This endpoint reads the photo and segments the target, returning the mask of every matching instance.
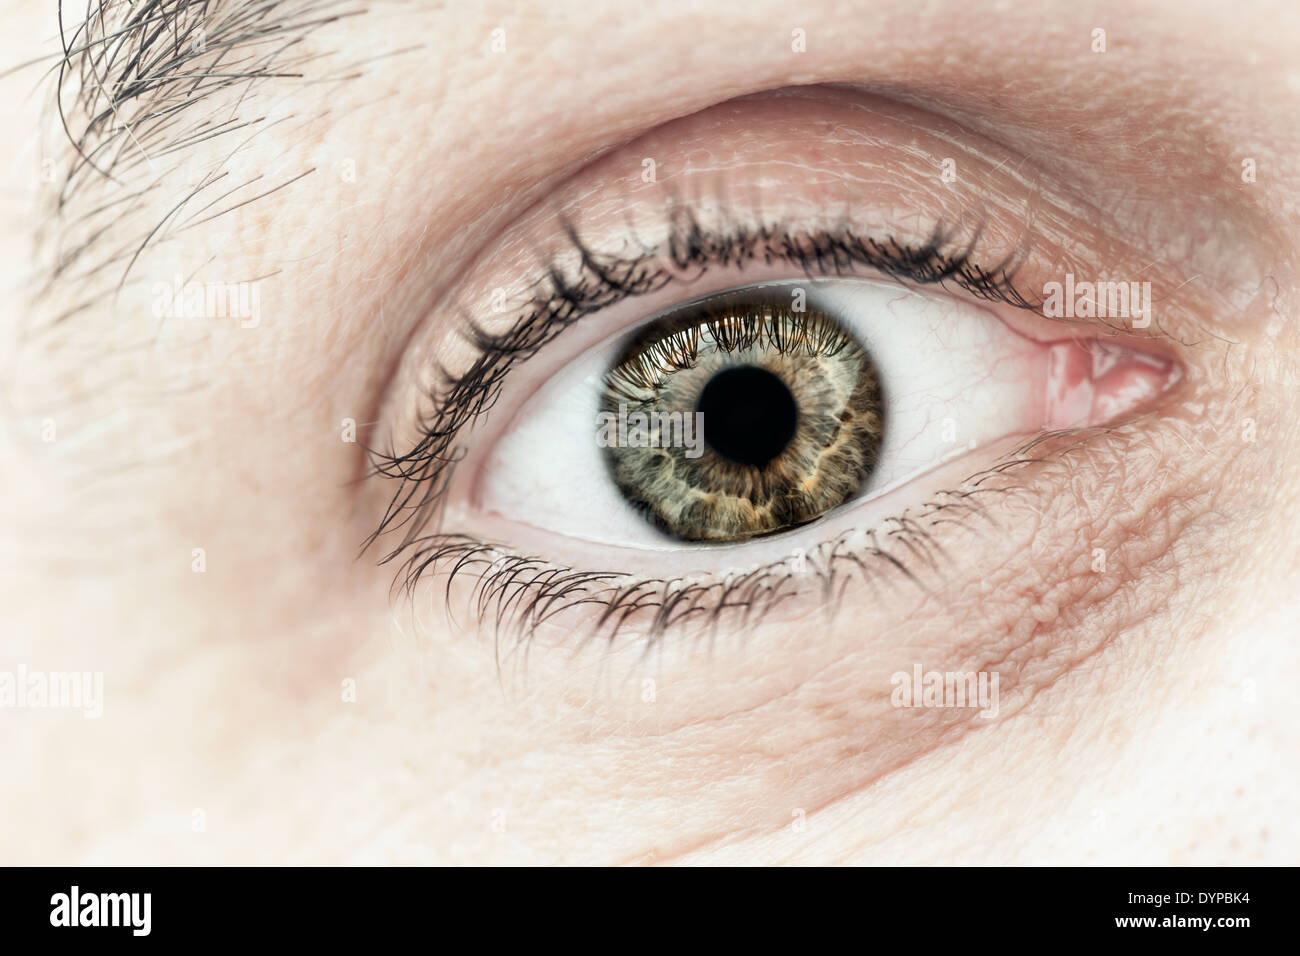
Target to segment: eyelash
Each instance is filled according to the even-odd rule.
[[[363,553],[389,532],[404,530],[400,543],[381,558],[380,565],[403,559],[396,583],[409,595],[428,571],[447,566],[446,595],[450,602],[452,583],[465,571],[484,567],[471,598],[482,621],[493,609],[498,635],[508,629],[526,639],[545,618],[583,604],[603,607],[592,636],[608,629],[611,641],[627,617],[652,611],[647,647],[686,618],[704,618],[713,625],[728,610],[741,610],[743,618],[777,603],[792,573],[781,571],[786,562],[760,567],[734,580],[691,583],[670,579],[634,579],[616,572],[582,572],[554,566],[463,535],[423,532],[436,520],[459,455],[455,439],[496,402],[508,373],[582,318],[630,298],[656,292],[675,281],[692,281],[716,266],[742,268],[754,262],[789,264],[811,277],[855,275],[863,267],[888,277],[925,285],[949,282],[976,297],[1030,310],[1040,307],[1012,285],[1020,257],[1015,254],[988,270],[973,261],[981,230],[975,229],[964,243],[956,243],[958,230],[939,224],[920,247],[861,237],[845,226],[832,231],[790,231],[774,225],[709,233],[689,213],[674,212],[664,244],[631,257],[606,256],[590,249],[567,222],[563,231],[578,254],[578,273],[568,277],[553,260],[535,286],[541,289],[506,332],[492,335],[473,325],[469,333],[478,356],[467,372],[458,376],[443,375],[432,401],[432,413],[420,423],[421,438],[402,455],[368,448],[373,475],[399,481],[378,528],[363,542]],[[940,514],[959,520],[957,511],[980,514],[970,482],[964,490],[944,494],[917,516],[897,518],[878,533],[902,542],[912,554],[934,567],[932,542],[922,523]],[[823,543],[822,580],[830,597],[838,565],[851,564],[865,572],[865,558],[872,555],[912,578],[903,561],[880,548],[871,532],[872,543],[852,555],[841,553],[845,538]]]
[[[695,581],[679,578],[641,578],[617,572],[587,572],[555,566],[540,558],[512,553],[502,547],[461,535],[427,536],[401,566],[401,589],[409,599],[427,570],[445,567],[444,602],[451,607],[453,583],[465,573],[477,574],[469,599],[478,622],[491,621],[500,663],[505,638],[515,648],[526,646],[539,627],[550,619],[586,606],[601,609],[594,623],[574,635],[581,643],[603,640],[611,646],[629,621],[637,620],[642,636],[643,658],[675,628],[690,622],[709,640],[728,614],[735,616],[733,632],[740,634],[782,601],[799,593],[789,583],[802,579],[820,583],[826,615],[834,617],[845,576],[857,574],[872,585],[891,572],[923,592],[931,592],[922,576],[928,571],[941,575],[947,556],[931,530],[937,525],[981,520],[995,531],[999,525],[983,500],[990,496],[1014,496],[1028,487],[1005,479],[1017,469],[1061,458],[1091,438],[1113,429],[1095,428],[1083,430],[1055,430],[1035,436],[953,490],[939,493],[929,502],[864,532],[849,530],[803,554],[806,570],[793,565],[790,557],[718,578]],[[1067,443],[1049,456],[1038,449],[1059,444],[1062,438]],[[849,544],[856,535],[865,535],[866,544]]]

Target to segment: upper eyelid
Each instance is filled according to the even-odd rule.
[[[1058,199],[1054,189],[977,136],[965,157],[965,176],[953,189],[942,183],[924,147],[928,119],[897,103],[863,113],[838,101],[826,110],[791,118],[784,103],[735,101],[716,118],[693,116],[594,161],[493,240],[506,256],[476,252],[469,273],[444,292],[442,317],[465,316],[467,328],[435,321],[403,360],[405,382],[418,382],[419,400],[394,412],[403,423],[417,425],[416,439],[406,431],[406,449],[371,450],[375,472],[404,481],[368,546],[393,529],[404,528],[403,543],[385,557],[390,560],[416,535],[439,495],[411,487],[430,477],[445,478],[456,435],[495,399],[511,363],[534,354],[559,330],[626,297],[654,292],[677,279],[705,242],[680,210],[702,208],[709,218],[704,236],[718,239],[705,258],[734,265],[757,236],[777,247],[785,235],[836,237],[836,228],[849,230],[857,244],[874,241],[893,256],[843,255],[832,240],[794,248],[786,258],[831,276],[855,265],[921,281],[966,280],[966,293],[1000,300],[1027,314],[1036,306],[1033,284],[1008,279],[1028,262],[1041,280],[1044,268],[1081,262],[1083,271],[1117,265],[1099,252],[1102,241],[1127,264],[1134,250],[1105,233],[1096,220],[1072,207],[1073,198]],[[737,167],[751,170],[773,151],[766,132],[797,138],[824,134],[828,123],[870,124],[869,135],[855,126],[832,159],[825,143],[815,153],[822,180],[840,188],[800,190],[807,168],[798,162],[761,170],[764,190],[795,194],[799,202],[782,202],[782,210],[818,210],[812,220],[766,219],[758,202],[728,203],[728,194],[745,188],[746,178],[714,177],[721,143],[734,144]],[[682,179],[656,184],[644,202],[627,190],[627,160],[657,148],[676,157]],[[617,206],[627,213],[628,227],[615,244],[590,223]],[[484,309],[489,294],[485,281],[508,279],[515,307]],[[456,372],[427,360],[463,333],[473,347],[455,346]],[[905,166],[864,185],[859,174],[863,161],[879,169],[903,156]],[[690,136],[705,154],[695,166],[677,147]],[[736,208],[754,208],[753,226],[741,229],[727,211]],[[930,261],[936,245],[943,246],[941,262],[973,266],[968,274]],[[541,246],[543,266],[530,271],[519,259]],[[935,222],[958,222],[963,227],[937,233],[946,242],[935,243]],[[547,245],[558,235],[569,241],[559,253]],[[602,241],[587,245],[574,222]],[[638,235],[642,226],[659,237],[649,244]],[[396,387],[393,400],[410,399],[411,391]],[[962,149],[963,145],[945,137],[941,149]],[[1052,241],[1068,234],[1064,252]],[[988,241],[972,256],[974,238]],[[724,192],[701,195],[717,182]],[[897,192],[905,182],[918,195]],[[668,234],[660,216],[666,205]],[[430,372],[444,376],[430,386]],[[1037,226],[1050,221],[1050,236]],[[891,270],[892,259],[909,266]],[[723,134],[736,131],[734,143]]]
[[[446,378],[439,393],[430,396],[432,412],[422,423],[422,435],[408,451],[368,449],[374,474],[399,479],[399,485],[377,530],[364,541],[363,551],[394,530],[403,529],[401,542],[381,557],[384,564],[401,555],[436,515],[456,460],[451,450],[462,431],[494,403],[506,375],[517,361],[528,358],[581,318],[629,298],[654,292],[678,278],[673,271],[713,263],[731,263],[760,254],[764,243],[772,243],[773,254],[798,263],[806,274],[842,274],[853,265],[876,269],[889,277],[921,283],[956,283],[981,298],[998,300],[1027,311],[1037,306],[1014,287],[1009,272],[1015,259],[988,268],[977,264],[978,228],[959,240],[957,231],[938,225],[924,246],[903,246],[889,239],[862,239],[845,230],[810,234],[787,233],[771,225],[713,235],[689,217],[676,217],[664,246],[624,258],[604,257],[587,247],[570,225],[563,227],[576,250],[581,272],[567,275],[553,261],[533,286],[551,287],[539,292],[502,334],[471,330],[477,356],[467,373]]]
[[[1016,308],[1035,310],[1041,305],[1016,287],[1013,275],[1028,250],[1021,248],[992,265],[981,265],[978,256],[981,228],[965,230],[939,222],[926,242],[914,245],[899,242],[891,236],[880,238],[858,234],[850,227],[809,231],[789,230],[779,224],[767,223],[751,228],[740,226],[725,232],[709,232],[686,211],[675,214],[662,250],[656,250],[679,273],[730,264],[742,269],[751,262],[779,260],[802,270],[806,276],[823,275],[848,275],[855,267],[872,269],[891,278],[902,278],[922,285],[952,283],[981,299],[1001,301]],[[631,258],[603,255],[590,249],[572,227],[566,224],[565,231],[580,256],[581,268],[599,281],[592,302],[607,294],[616,296],[642,294],[632,286],[647,284],[645,270],[631,282],[619,280],[642,269],[654,255]],[[544,271],[553,293],[535,298],[528,308],[546,308],[567,300],[582,309],[587,301],[573,293],[583,279],[569,279],[554,263]],[[665,283],[673,276],[665,264],[657,268]]]

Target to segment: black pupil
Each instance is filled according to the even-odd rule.
[[[762,368],[744,366],[721,371],[709,381],[700,395],[697,410],[703,414],[704,438],[711,449],[720,456],[741,464],[761,466],[775,458],[788,446],[796,431],[798,414],[794,397],[779,377]]]

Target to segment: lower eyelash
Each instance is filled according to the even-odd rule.
[[[443,576],[445,607],[452,608],[454,585],[468,574],[474,576],[466,603],[479,627],[491,631],[501,661],[503,653],[528,644],[545,623],[564,614],[589,609],[594,615],[573,633],[578,645],[602,640],[610,647],[630,630],[638,633],[645,654],[670,635],[686,631],[708,636],[723,623],[741,634],[783,601],[796,597],[804,588],[791,583],[801,580],[819,581],[827,615],[833,615],[849,579],[855,576],[874,586],[892,575],[931,594],[923,574],[942,574],[950,559],[937,539],[935,529],[942,524],[980,522],[996,531],[999,525],[986,500],[1025,492],[1028,486],[1007,479],[1010,471],[1046,460],[1034,453],[1042,444],[1073,435],[1083,441],[1110,428],[1050,431],[1032,438],[953,490],[939,493],[930,502],[865,531],[852,529],[814,547],[805,556],[807,571],[794,568],[789,558],[721,578],[643,578],[615,572],[589,572],[561,566],[464,535],[438,534],[418,539],[401,567],[400,582],[409,599],[426,576]]]

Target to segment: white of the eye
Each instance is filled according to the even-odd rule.
[[[762,284],[780,294],[806,288],[808,305],[825,309],[857,337],[876,363],[885,393],[885,435],[878,464],[861,497],[903,483],[958,454],[1012,433],[1035,431],[1043,425],[1046,366],[1045,349],[1018,334],[987,311],[940,292],[915,291],[890,283],[855,278]],[[559,535],[622,547],[676,547],[634,512],[610,479],[595,433],[603,376],[626,338],[619,334],[569,363],[527,401],[494,447],[481,473],[477,505],[482,511]]]

